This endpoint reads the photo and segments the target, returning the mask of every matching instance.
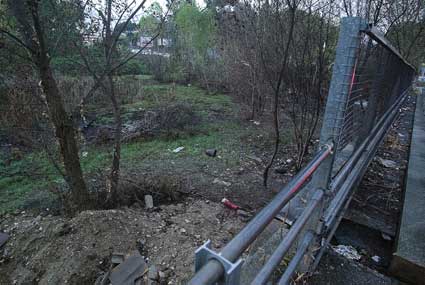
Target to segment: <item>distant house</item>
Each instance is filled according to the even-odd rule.
[[[154,46],[154,41],[152,41],[152,37],[146,36],[141,36],[138,38],[137,45],[139,47],[153,48]]]
[[[169,48],[171,45],[171,39],[160,37],[157,38],[153,40],[152,41],[152,37],[146,36],[141,36],[138,38],[137,45],[139,47],[145,47],[149,49],[158,48]]]

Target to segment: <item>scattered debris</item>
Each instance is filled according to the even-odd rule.
[[[109,272],[112,253],[130,253],[137,249],[147,264],[146,270],[153,264],[165,274],[165,279],[153,284],[184,284],[192,275],[193,252],[207,239],[211,238],[217,246],[223,245],[223,240],[230,240],[244,225],[243,220],[235,212],[230,214],[224,204],[205,199],[196,199],[189,197],[179,203],[157,204],[157,198],[154,194],[154,207],[158,207],[159,211],[145,211],[144,206],[144,194],[141,198],[143,209],[138,205],[108,210],[84,211],[71,218],[53,215],[43,216],[38,225],[34,225],[34,220],[39,218],[31,212],[5,215],[0,218],[0,232],[7,232],[9,239],[0,250],[0,284],[13,284],[15,279],[17,284],[27,284],[26,280],[38,280],[31,283],[46,284],[93,284],[101,274],[100,282],[105,279],[104,285],[110,285],[110,278],[104,273]],[[64,224],[72,231],[58,238],[53,229],[62,229]],[[142,279],[142,284],[146,285],[148,272]],[[181,228],[185,229],[186,233],[180,233]],[[45,231],[39,232],[41,226]]]
[[[179,146],[181,147],[178,147],[171,152],[176,153],[178,153],[182,151],[183,149],[184,151],[184,147],[183,146]]]
[[[397,163],[394,161],[386,159],[380,158],[382,157],[377,157],[377,161],[382,165],[387,168],[395,168],[397,167]]]
[[[111,262],[113,266],[115,266],[120,264],[124,262],[125,258],[125,254],[121,253],[113,253],[111,257]]]
[[[228,208],[233,209],[231,210],[236,210],[240,209],[240,207],[233,203],[229,200],[227,198],[223,198],[221,202]]]
[[[54,229],[53,231],[55,235],[59,237],[68,234],[73,230],[71,226],[67,223],[59,223]]]
[[[248,156],[249,159],[256,161],[256,162],[261,164],[262,162],[261,158],[258,157],[253,155]]]
[[[227,187],[231,186],[231,183],[229,182],[224,181],[217,178],[216,177],[213,181],[213,184],[219,184]]]
[[[9,235],[5,233],[0,233],[0,248],[4,245],[9,238]]]
[[[109,279],[112,285],[134,285],[135,282],[142,277],[147,273],[147,266],[142,256],[135,250],[132,255],[125,259],[125,261],[119,264],[119,265],[112,269]]]
[[[154,206],[153,201],[153,197],[150,195],[146,195],[144,196],[145,204],[145,208],[148,209],[152,209]]]
[[[138,239],[136,242],[136,247],[140,254],[141,255],[146,258],[148,255],[148,254],[146,246],[146,241],[143,239]]]
[[[333,248],[338,254],[342,255],[347,258],[353,260],[360,260],[361,258],[361,256],[354,247],[345,245],[337,245],[339,246],[334,246]]]
[[[207,156],[214,157],[216,156],[217,152],[217,150],[215,149],[207,149],[205,152]]]
[[[372,260],[377,263],[379,263],[381,259],[379,256],[375,255],[376,256],[372,256]]]
[[[275,172],[279,174],[285,174],[287,172],[287,168],[285,167],[277,167],[276,169],[275,167]]]
[[[392,239],[393,238],[389,235],[383,232],[381,232],[381,235],[384,240],[391,241]]]
[[[252,216],[252,214],[246,211],[239,209],[237,209],[236,213],[239,215],[242,221],[247,222]]]
[[[258,121],[254,121],[252,122],[256,125],[260,125],[260,122]]]
[[[159,272],[156,266],[154,265],[153,265],[149,267],[148,276],[148,280],[147,284],[149,285],[154,284],[158,281],[159,281]]]
[[[88,156],[88,152],[87,151],[83,151],[85,152],[82,152],[82,157],[87,157]]]

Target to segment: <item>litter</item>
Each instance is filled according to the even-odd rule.
[[[349,259],[354,260],[360,260],[361,258],[361,256],[354,247],[345,245],[339,245],[332,248],[339,254]]]
[[[180,146],[181,147],[178,147],[171,152],[175,153],[178,153],[183,150],[184,150],[184,147]]]
[[[241,208],[240,207],[233,203],[229,200],[227,198],[223,198],[221,202],[228,208],[233,210],[237,210]]]

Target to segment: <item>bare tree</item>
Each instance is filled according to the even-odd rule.
[[[267,186],[267,183],[269,171],[273,164],[279,149],[280,139],[279,113],[280,99],[286,88],[284,78],[286,74],[287,70],[290,53],[290,49],[293,39],[296,22],[296,16],[298,7],[301,1],[299,0],[288,0],[284,2],[278,0],[264,3],[258,2],[259,17],[260,21],[258,30],[256,28],[256,38],[260,56],[262,69],[266,80],[273,92],[273,102],[272,109],[273,125],[275,137],[274,150],[269,162],[266,166],[263,175],[264,186]],[[276,59],[278,63],[275,65]]]
[[[83,106],[87,99],[94,95],[95,90],[101,88],[110,100],[112,106],[114,117],[114,143],[111,169],[107,180],[107,201],[113,201],[117,196],[117,188],[119,184],[120,170],[122,123],[120,101],[117,95],[114,81],[114,77],[118,69],[122,67],[132,59],[141,54],[143,50],[161,34],[161,29],[167,15],[165,15],[157,28],[156,32],[151,38],[149,42],[144,44],[137,52],[128,52],[124,49],[120,50],[119,44],[121,37],[130,23],[144,8],[146,0],[138,4],[134,1],[105,0],[104,5],[100,5],[97,3],[89,3],[86,18],[90,20],[88,25],[87,21],[80,23],[87,33],[85,36],[103,47],[103,51],[100,57],[91,57],[89,52],[90,46],[76,46],[79,52],[85,67],[94,80],[94,85],[90,91],[82,98],[79,108],[83,112]]]

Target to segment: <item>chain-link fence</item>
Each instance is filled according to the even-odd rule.
[[[382,117],[397,100],[403,95],[405,90],[409,88],[414,74],[414,69],[409,65],[396,53],[388,47],[380,43],[375,39],[379,39],[371,32],[361,32],[359,35],[359,45],[355,52],[356,57],[349,81],[341,84],[346,84],[348,89],[348,94],[344,110],[337,119],[342,121],[336,143],[336,160],[334,164],[333,175],[336,175],[364,140],[371,132]]]

